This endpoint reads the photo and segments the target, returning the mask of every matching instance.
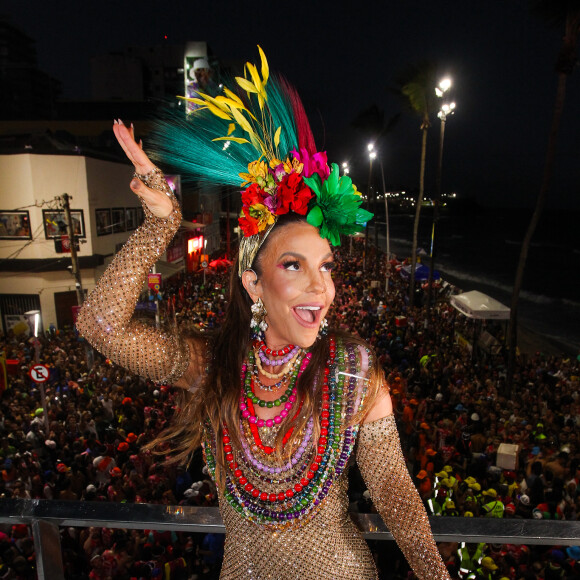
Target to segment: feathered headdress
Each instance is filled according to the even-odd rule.
[[[223,93],[214,97],[198,91],[198,97],[182,97],[200,107],[187,118],[174,119],[160,124],[153,137],[158,155],[185,173],[210,182],[226,185],[242,185],[242,210],[238,221],[243,235],[240,247],[239,275],[250,268],[259,249],[279,217],[291,211],[306,216],[307,222],[319,229],[321,235],[334,245],[340,245],[340,234],[352,234],[362,230],[373,214],[361,208],[361,196],[348,176],[340,176],[337,164],[328,165],[326,152],[317,152],[308,120],[298,94],[283,78],[270,76],[268,63],[263,50],[258,46],[261,59],[261,72],[254,64],[246,63],[244,77],[236,77],[237,91],[224,87]]]

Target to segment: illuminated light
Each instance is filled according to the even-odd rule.
[[[441,98],[443,95],[443,91],[437,87],[435,89],[435,93],[437,97]]]
[[[370,151],[369,156],[370,159],[372,160],[376,158],[376,152],[372,151]]]
[[[166,35],[164,35],[164,39],[167,40],[168,36]]]
[[[446,78],[439,83],[439,88],[444,92],[446,92],[450,88],[452,83],[451,80],[452,79]]]
[[[370,143],[367,145],[368,151],[372,151],[374,148],[374,144],[372,143]]]
[[[199,237],[190,238],[188,241],[188,254],[191,254],[201,250],[202,247],[204,247],[204,240],[203,236],[199,236]]]
[[[342,165],[343,168],[347,168],[348,166],[347,162],[343,162]]]

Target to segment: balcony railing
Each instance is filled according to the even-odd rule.
[[[224,533],[225,529],[218,508],[98,502],[73,502],[38,500],[0,500],[0,523],[31,525],[36,554],[38,578],[49,580],[64,580],[64,574],[59,527],[104,527],[109,528],[169,530],[196,533]],[[430,521],[435,540],[439,542],[498,543],[505,544],[580,545],[580,521],[557,521],[526,519],[510,519],[450,517],[431,517]],[[392,536],[378,515],[352,513],[352,518],[367,539],[380,540],[393,540]]]

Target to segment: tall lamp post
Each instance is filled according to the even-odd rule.
[[[446,118],[453,114],[456,106],[455,102],[450,103],[443,103],[438,113],[438,117],[440,120],[440,134],[438,160],[436,179],[436,193],[433,202],[433,218],[431,242],[431,248],[430,265],[428,281],[427,310],[431,308],[433,276],[436,250],[436,236],[435,238],[436,227],[439,217],[439,207],[442,191],[442,166]],[[446,78],[441,81],[435,91],[437,97],[443,98],[445,94],[450,88],[452,83],[450,79]]]
[[[383,166],[382,157],[379,157],[380,168],[381,170],[382,186],[384,198],[385,211],[386,241],[386,269],[385,288],[385,292],[388,293],[389,282],[390,274],[390,240],[389,221],[388,198],[385,182],[384,174],[384,170]]]
[[[371,209],[370,208],[371,182],[372,178],[372,169],[373,161],[376,157],[376,153],[374,150],[374,143],[369,143],[367,147],[368,152],[369,156],[369,176],[368,180],[366,202],[367,210]],[[366,268],[368,248],[368,237],[369,233],[368,224],[365,228],[365,243],[363,261],[363,271],[366,272]]]

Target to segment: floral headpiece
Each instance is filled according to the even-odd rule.
[[[240,247],[239,275],[251,267],[257,252],[279,217],[291,211],[306,216],[307,222],[319,229],[320,235],[334,245],[340,245],[340,234],[352,234],[363,230],[373,214],[361,208],[361,196],[348,176],[340,176],[337,164],[328,165],[326,152],[316,152],[313,136],[301,102],[295,90],[282,79],[270,77],[268,63],[263,50],[258,47],[261,58],[261,77],[255,65],[246,62],[245,77],[236,77],[238,93],[224,86],[223,93],[214,97],[200,92],[198,97],[184,99],[199,106],[188,122],[181,121],[177,126],[162,125],[158,133],[158,148],[165,159],[200,178],[219,183],[233,184],[232,177],[239,176],[242,180],[242,210],[238,221],[243,235]],[[184,140],[191,151],[192,159],[184,159]],[[248,166],[232,174],[245,161]]]

